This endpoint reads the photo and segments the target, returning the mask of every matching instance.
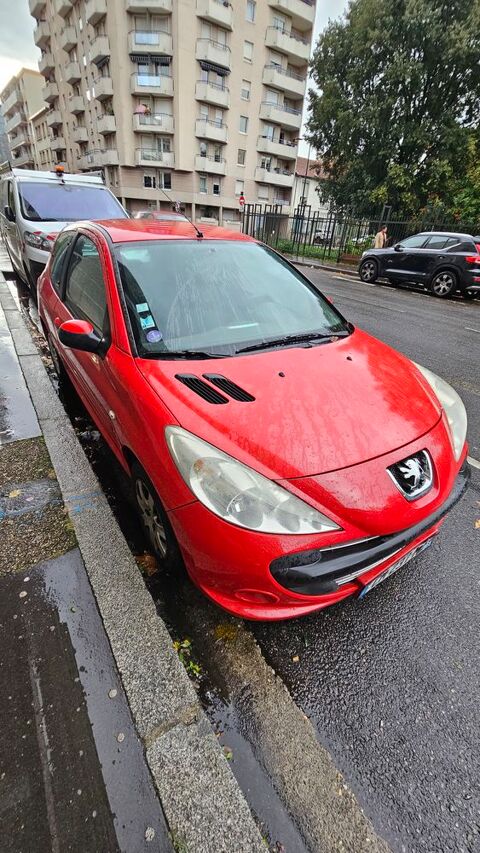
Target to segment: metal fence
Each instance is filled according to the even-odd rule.
[[[425,231],[451,231],[455,233],[468,233],[474,235],[480,233],[480,224],[443,222],[425,216],[409,220],[384,219],[381,214],[376,217],[364,218],[334,214],[324,216],[305,205],[298,207],[292,216],[282,213],[282,205],[247,204],[244,209],[242,219],[242,231],[266,243],[284,254],[330,262],[356,264],[363,251],[373,246],[375,235],[383,225],[387,225],[387,245],[392,245],[413,234]]]

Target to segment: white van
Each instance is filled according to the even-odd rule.
[[[94,220],[128,218],[128,214],[116,198],[104,184],[101,176],[84,174],[66,174],[61,167],[53,171],[45,172],[14,168],[0,176],[0,230],[13,266],[18,275],[29,285],[35,287],[38,278],[46,264],[57,233],[69,222],[87,219]]]

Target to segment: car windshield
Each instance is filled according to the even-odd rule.
[[[127,307],[140,356],[171,357],[176,354],[234,355],[246,348],[258,349],[291,344],[286,338],[311,337],[329,341],[332,336],[350,333],[351,327],[327,300],[292,267],[267,247],[252,242],[205,240],[147,241],[118,244],[115,249]]]
[[[58,221],[63,222],[90,219],[100,220],[104,219],[125,218],[126,214],[121,206],[107,188],[100,185],[75,185],[66,183],[26,182],[20,181],[18,187],[23,216],[28,220],[37,221]]]

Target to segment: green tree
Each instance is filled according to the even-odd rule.
[[[468,167],[471,132],[480,122],[480,0],[351,0],[348,12],[340,21],[332,22],[320,36],[312,60],[312,76],[320,91],[311,91],[306,135],[318,152],[329,177],[325,191],[337,207],[367,214],[387,203],[406,217],[424,208],[451,206],[453,189]]]

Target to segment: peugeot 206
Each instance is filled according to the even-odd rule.
[[[69,225],[60,234],[39,285],[39,313],[57,371],[67,374],[106,441],[131,479],[141,522],[162,567],[169,571],[184,564],[192,581],[212,600],[232,613],[251,619],[282,619],[307,614],[354,595],[362,597],[427,547],[468,482],[466,410],[459,396],[443,379],[352,325],[293,265],[266,246],[242,234],[210,226],[200,229],[187,221],[120,220]]]

